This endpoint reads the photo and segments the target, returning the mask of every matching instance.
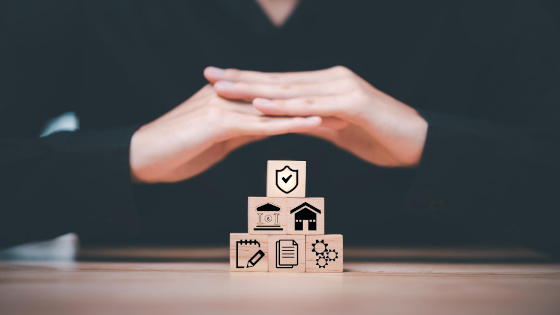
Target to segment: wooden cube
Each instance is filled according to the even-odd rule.
[[[287,198],[252,197],[248,197],[248,226],[249,234],[288,234],[287,229]]]
[[[343,272],[343,236],[339,234],[332,234],[330,235],[306,235],[306,272],[310,272],[319,273],[323,272],[327,273],[332,272]]]
[[[305,272],[306,258],[306,244],[305,235],[270,235],[268,240],[269,252],[268,268],[269,272]]]
[[[288,234],[324,234],[324,217],[325,213],[324,198],[287,198],[287,226]]]
[[[268,272],[268,235],[253,235],[242,233],[230,233],[230,271],[251,272]]]
[[[267,166],[267,197],[305,197],[306,183],[306,161],[275,161],[269,160]]]

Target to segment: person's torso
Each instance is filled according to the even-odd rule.
[[[413,107],[454,114],[485,117],[493,113],[489,103],[480,101],[486,98],[489,83],[485,79],[492,57],[492,34],[472,38],[474,25],[466,28],[461,6],[435,2],[401,1],[303,1],[281,30],[275,29],[255,2],[247,1],[170,1],[97,1],[84,3],[84,29],[82,81],[82,103],[78,112],[82,129],[94,129],[149,122],[186,100],[206,83],[201,73],[207,65],[265,71],[296,71],[322,69],[341,64],[348,67],[377,88]],[[150,239],[184,240],[199,235],[193,242],[218,243],[226,239],[227,233],[246,231],[247,196],[265,196],[266,160],[307,160],[307,197],[325,197],[326,211],[326,233],[348,233],[350,244],[398,238],[400,229],[417,229],[419,234],[430,234],[420,220],[398,221],[394,218],[402,213],[404,198],[414,176],[414,170],[375,167],[323,141],[299,135],[287,135],[273,138],[241,148],[204,174],[183,183],[161,186],[161,193],[142,214],[146,223],[143,229]]]

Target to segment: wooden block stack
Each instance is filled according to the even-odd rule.
[[[281,272],[343,272],[343,236],[338,234],[324,235],[325,213],[324,198],[306,198],[305,194],[306,184],[306,161],[268,161],[267,174],[267,197],[248,197],[248,233],[230,233],[230,263],[231,271],[250,272],[258,271]]]

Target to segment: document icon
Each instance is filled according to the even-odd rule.
[[[276,242],[276,268],[293,268],[294,266],[298,266],[298,243],[292,239],[287,240],[280,240]]]

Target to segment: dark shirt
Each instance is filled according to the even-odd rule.
[[[344,233],[346,245],[409,241],[514,241],[552,252],[560,250],[559,218],[560,104],[560,57],[557,32],[547,12],[531,1],[303,1],[281,30],[274,27],[255,1],[206,0],[50,1],[13,0],[0,3],[0,245],[4,246],[76,232],[85,240],[102,241],[132,240],[194,244],[227,244],[228,232],[247,232],[247,196],[265,196],[266,161],[273,159],[307,160],[307,196],[326,198],[326,233]],[[153,185],[131,185],[128,165],[130,138],[137,128],[174,108],[206,84],[201,72],[207,65],[265,71],[302,71],[345,65],[382,91],[417,109],[430,125],[420,166],[414,169],[375,167],[321,140],[298,135],[278,136],[242,148],[202,175],[177,184]],[[75,111],[80,120],[80,130],[37,138],[45,121],[66,111]]]

